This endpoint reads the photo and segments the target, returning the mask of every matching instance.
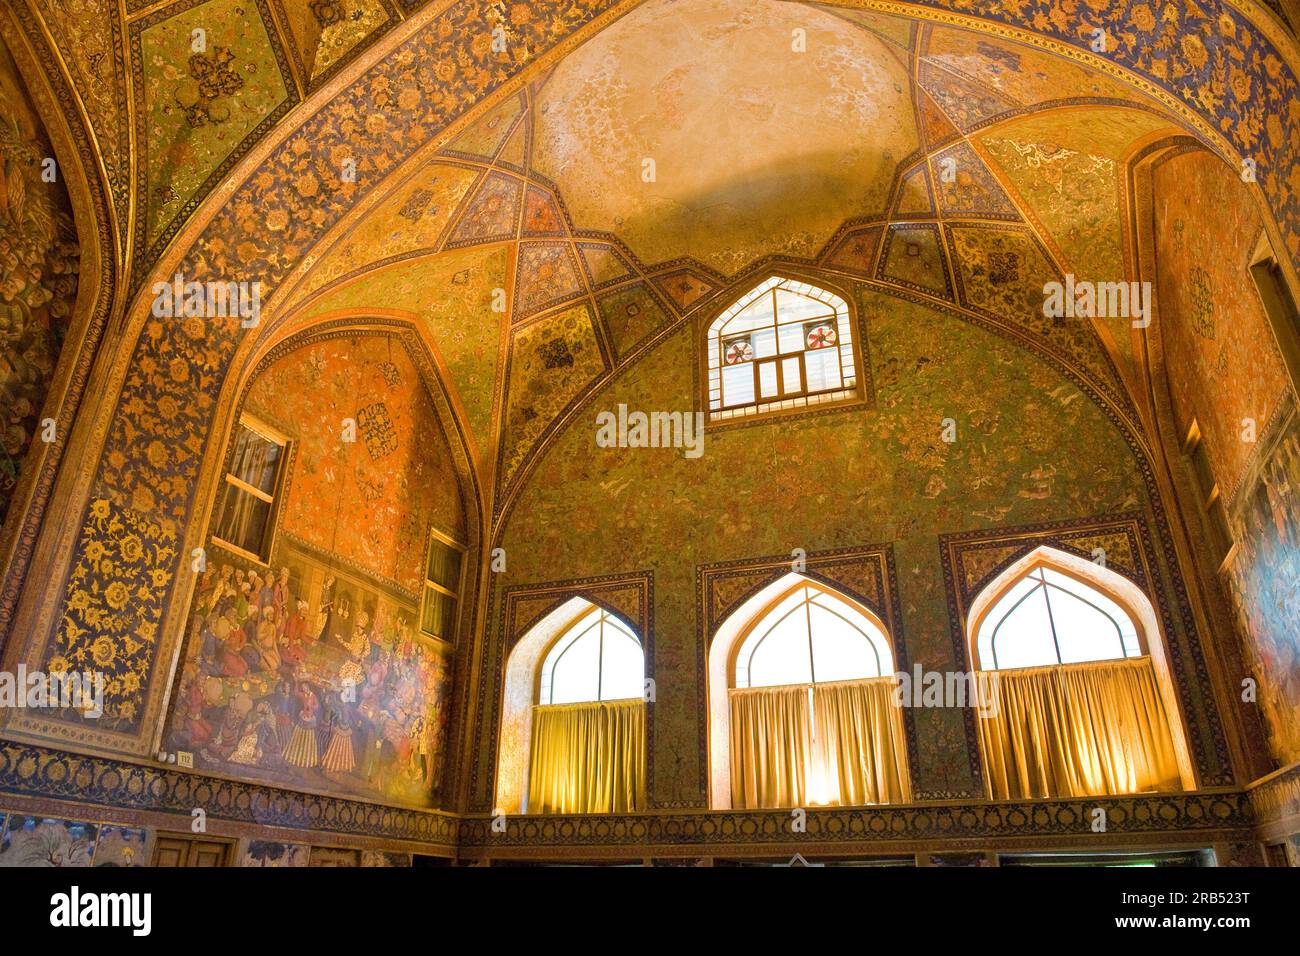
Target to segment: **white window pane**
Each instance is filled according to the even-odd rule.
[[[551,674],[551,695],[549,703],[557,704],[593,701],[599,699],[599,646],[598,631],[596,627],[589,627],[582,635],[568,644],[555,660]]]
[[[783,322],[833,315],[835,310],[829,304],[783,289],[778,288],[776,295],[778,321]]]
[[[881,666],[874,648],[865,635],[844,618],[816,605],[811,605],[809,611],[811,619],[814,671],[815,679],[820,682],[862,679],[881,676]]]
[[[1049,568],[1043,568],[1042,572],[1045,580],[1054,585],[1077,596],[1096,607],[1118,625],[1125,645],[1137,648],[1137,633],[1136,626],[1128,612],[1105,594],[1082,582]]]
[[[756,632],[759,639],[748,660],[749,686],[769,686],[811,682],[812,676],[808,639],[807,620],[801,596],[797,594],[793,603],[785,602],[773,611]]]
[[[1049,596],[1062,664],[1118,658],[1125,656],[1122,637],[1111,618],[1068,592],[1052,587]]]
[[[776,354],[776,334],[773,328],[769,327],[755,332],[750,336],[755,358],[769,357]]]
[[[799,358],[795,356],[782,360],[782,368],[783,390],[784,394],[798,393],[803,390],[801,364]]]
[[[722,371],[722,382],[723,406],[732,406],[752,403],[755,399],[754,390],[754,375],[752,363],[745,363],[741,365],[725,367]]]
[[[734,334],[764,327],[771,327],[774,322],[770,294],[765,294],[760,296],[753,302],[726,323],[724,335]]]
[[[778,391],[777,370],[774,361],[759,366],[759,389],[760,397],[767,398],[776,396]]]
[[[809,391],[817,391],[841,387],[841,382],[839,356],[838,349],[819,349],[805,353]]]
[[[1049,665],[1058,663],[1046,604],[1041,585],[996,625],[996,632],[993,638],[993,660],[985,662],[985,666],[1003,669]]]
[[[802,324],[797,324],[782,325],[779,329],[779,342],[781,354],[802,351],[805,346]]]
[[[612,624],[613,619],[607,616],[604,637],[601,697],[604,701],[642,697],[644,688],[644,655],[640,644],[621,627]]]

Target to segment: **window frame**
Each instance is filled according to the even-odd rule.
[[[1193,419],[1184,442],[1183,451],[1195,490],[1198,496],[1198,503],[1210,530],[1210,545],[1219,570],[1224,570],[1231,564],[1237,552],[1237,545],[1228,520],[1225,503],[1221,488],[1214,476],[1205,441],[1197,419]]]
[[[861,403],[865,394],[864,333],[859,322],[852,294],[826,278],[797,270],[782,269],[765,275],[757,281],[748,281],[730,294],[723,305],[713,310],[703,328],[699,363],[702,387],[702,405],[710,425],[719,426],[753,422],[771,417],[805,413]],[[725,368],[722,344],[725,337],[721,325],[725,313],[732,312],[727,322],[751,306],[762,294],[771,293],[786,283],[807,286],[843,304],[843,315],[832,303],[827,309],[834,312],[840,343],[847,332],[852,357],[854,384],[845,386],[842,359],[840,365],[841,383],[837,387],[807,391],[807,353],[812,350],[805,348],[795,352],[781,352],[778,330],[775,354],[752,360],[755,399],[748,404],[723,405],[722,373]],[[767,398],[760,397],[760,365],[770,365],[775,369],[777,394]],[[785,394],[785,360],[799,359],[801,390]],[[717,371],[718,408],[713,407],[713,373]],[[710,363],[716,343],[718,362],[716,368]],[[833,349],[841,358],[843,345],[837,344]],[[790,323],[816,321],[815,317]],[[773,329],[780,329],[774,315]],[[805,295],[797,289],[791,289],[795,294]]]
[[[421,589],[416,630],[419,635],[430,640],[441,641],[454,646],[460,630],[463,586],[465,578],[467,546],[435,526],[430,526],[421,571]],[[428,577],[430,559],[435,542],[445,545],[459,552],[458,578],[454,591]],[[451,631],[450,635],[438,635],[426,630],[424,626],[426,606],[430,589],[450,598],[455,603],[452,615]]]
[[[1011,590],[1036,573],[1046,569],[1070,579],[1086,591],[1096,592],[1115,604],[1126,614],[1134,629],[1138,650],[1137,654],[1075,663],[1082,665],[1107,661],[1133,660],[1151,656],[1149,641],[1140,615],[1120,595],[1095,581],[1089,580],[1065,566],[1041,557],[1028,566],[1019,574],[1002,583],[985,602],[978,616],[968,629],[970,659],[975,671],[1028,670],[1050,667],[1075,666],[1060,662],[1059,646],[1053,633],[1053,642],[1057,649],[1057,662],[1048,664],[1005,668],[987,666],[980,653],[980,641],[984,626]],[[1017,602],[995,626],[995,635],[989,639],[991,652],[996,631],[1021,602]],[[1072,597],[1090,604],[1082,596],[1071,593]],[[1060,587],[1043,580],[1042,587]],[[1035,592],[1036,588],[1026,594],[1022,601]],[[1102,608],[1096,608],[1100,613],[1107,614]]]
[[[290,459],[294,443],[288,435],[248,412],[241,412],[236,421],[236,428],[229,437],[226,459],[217,500],[209,521],[209,538],[214,544],[235,555],[260,567],[269,568],[278,532],[278,521],[290,470]],[[224,512],[227,490],[231,486],[270,505],[260,553],[252,552],[219,536],[217,530]],[[239,426],[245,428],[264,440],[278,446],[281,450],[275,467],[276,471],[272,492],[268,494],[250,485],[232,473]]]
[[[632,625],[617,614],[597,602],[591,601],[589,606],[561,628],[557,634],[546,644],[539,654],[533,680],[532,706],[569,706],[637,699],[645,700],[646,663],[645,659],[646,647],[643,639]],[[601,628],[599,652],[597,658],[598,675],[597,680],[598,700],[561,703],[542,702],[542,690],[545,685],[553,692],[553,680],[547,683],[545,677],[552,651],[577,631],[572,643],[582,638],[592,627]],[[606,618],[615,620],[618,627],[627,632],[640,649],[642,660],[642,693],[637,697],[611,698],[606,702],[598,696],[603,685],[603,625]],[[565,648],[556,659],[556,664],[570,648]],[[594,616],[596,620],[592,624],[587,620]]]
[[[879,650],[866,634],[862,638],[870,645],[877,660],[879,673],[876,677],[852,678],[847,680],[873,680],[892,676],[897,672],[898,662],[897,649],[889,629],[878,615],[847,594],[810,578],[804,578],[769,601],[754,613],[732,642],[727,665],[727,690],[753,689],[754,685],[748,681],[744,687],[737,685],[737,666],[742,652],[754,634],[769,618],[776,609],[798,591],[808,589],[849,605],[877,628],[891,658],[892,668],[881,667]],[[819,683],[826,684],[840,681],[816,681],[815,662],[810,645],[810,674],[812,682],[795,682],[779,685],[757,685],[761,687],[811,687]],[[813,598],[806,596],[801,603],[806,612]],[[768,627],[768,633],[778,625],[779,621]],[[758,641],[759,646],[769,635],[765,634]],[[811,646],[811,625],[808,638]]]

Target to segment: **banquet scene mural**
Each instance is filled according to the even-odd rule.
[[[789,861],[893,865],[1300,865],[1300,9],[1292,0],[1149,4],[877,0],[321,0],[19,0],[0,9],[0,866],[377,867],[549,864],[787,865]],[[1112,825],[1082,831],[1098,808]]]

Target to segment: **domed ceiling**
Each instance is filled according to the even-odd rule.
[[[883,208],[897,164],[919,146],[906,57],[880,37],[831,13],[777,0],[651,0],[594,37],[557,66],[537,95],[534,170],[560,188],[577,228],[612,230],[646,263],[690,256],[728,275],[767,253],[811,257],[844,220]]]

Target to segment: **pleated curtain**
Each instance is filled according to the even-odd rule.
[[[625,813],[642,809],[645,802],[645,703],[639,699],[572,704],[534,706],[528,796],[528,813]]]
[[[1178,765],[1168,718],[1149,656],[1129,659],[989,672],[990,701],[977,720],[990,796],[994,799],[1025,799],[1106,795],[1181,789]]]
[[[895,699],[895,678],[887,677],[867,680],[730,690],[732,806],[737,809],[910,802],[911,796],[901,710]]]

